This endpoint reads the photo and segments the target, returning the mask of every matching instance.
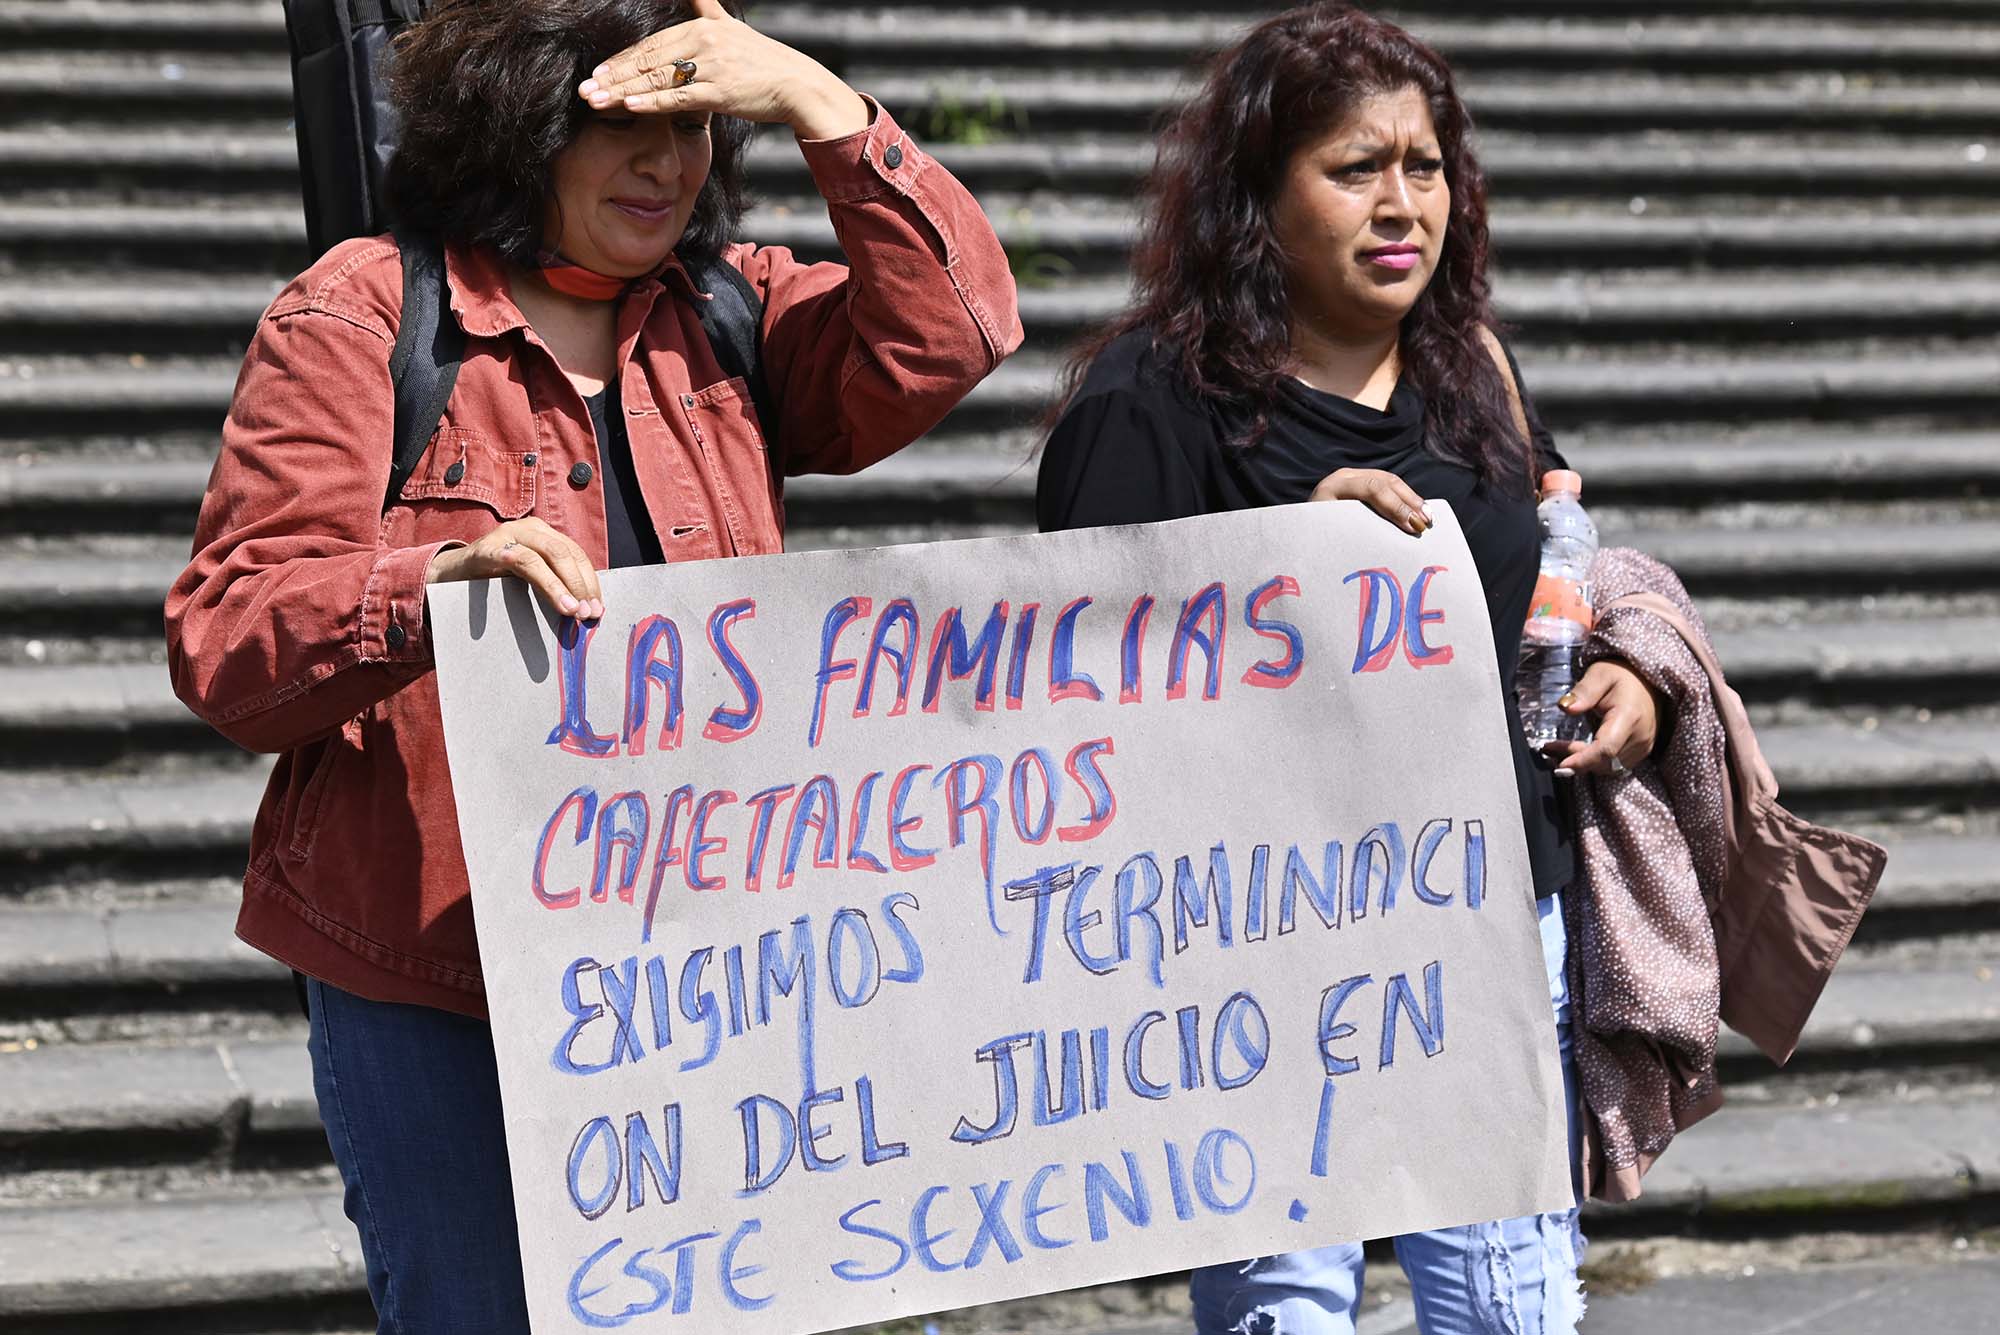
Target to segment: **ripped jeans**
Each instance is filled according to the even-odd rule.
[[[1404,1235],[1393,1240],[1397,1257],[1409,1281],[1422,1335],[1572,1335],[1584,1311],[1577,1271],[1584,1247],[1576,1208],[1565,1211]],[[1197,1335],[1353,1335],[1362,1300],[1364,1263],[1362,1245],[1351,1243],[1196,1269],[1190,1283]],[[1559,895],[1540,900],[1541,932],[1562,1061],[1573,1175],[1578,1143],[1565,944]]]

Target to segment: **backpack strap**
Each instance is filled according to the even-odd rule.
[[[382,509],[394,504],[438,430],[460,369],[465,343],[464,333],[447,308],[447,288],[443,249],[438,237],[398,229],[394,234],[401,255],[403,304],[396,340],[388,361],[395,392],[394,453]]]
[[[345,238],[377,235],[389,227],[382,186],[399,130],[381,66],[396,34],[425,14],[431,0],[285,0],[284,7],[292,70],[294,121],[310,251],[317,257]]]
[[[698,289],[708,294],[710,300],[697,303],[699,322],[726,376],[744,379],[774,466],[781,461],[776,432],[779,420],[770,396],[761,353],[763,301],[743,273],[719,255],[712,258],[687,263],[688,274]],[[775,467],[779,476],[783,475],[782,467]]]

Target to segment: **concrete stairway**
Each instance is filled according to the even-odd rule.
[[[1770,1233],[1992,1218],[2000,1198],[2000,456],[2000,68],[2000,0],[1906,0],[1889,20],[1863,0],[1664,0],[1644,6],[1538,0],[1504,7],[1436,0],[1406,18],[1454,59],[1479,119],[1493,191],[1503,302],[1530,387],[1580,469],[1606,536],[1672,561],[1701,599],[1794,808],[1890,841],[1890,877],[1790,1070],[1778,1074],[1734,1041],[1724,1051],[1734,1107],[1675,1146],[1636,1207],[1597,1215],[1598,1234]],[[238,359],[262,305],[305,259],[277,0],[0,0],[0,1327],[22,1331],[295,1332],[369,1327],[357,1250],[325,1158],[287,977],[230,937],[235,878],[263,770],[194,724],[167,691],[158,641],[160,595],[179,566]],[[1065,6],[765,5],[760,20],[877,94],[982,195],[1016,259],[1031,342],[928,441],[862,478],[800,484],[790,498],[797,547],[1019,530],[1031,524],[1033,419],[1067,341],[1120,304],[1132,189],[1150,160],[1146,129],[1193,59],[1244,20],[1240,7],[1100,2]],[[745,235],[830,255],[833,237],[790,145],[769,137],[756,150],[761,204]]]

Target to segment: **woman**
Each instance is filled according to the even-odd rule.
[[[1576,874],[1570,827],[1551,774],[1530,755],[1513,711],[1513,670],[1539,563],[1533,480],[1562,464],[1492,326],[1483,179],[1468,142],[1469,122],[1443,60],[1398,28],[1338,4],[1312,4],[1265,22],[1216,59],[1203,87],[1164,132],[1135,258],[1136,298],[1130,309],[1078,356],[1041,465],[1037,505],[1044,530],[1139,522],[1302,500],[1358,500],[1412,535],[1431,527],[1423,497],[1448,499],[1463,527],[1487,596],[1510,730],[1567,1083],[1571,1083],[1560,893]],[[1570,1332],[1581,1314],[1575,1210],[1396,1238],[1425,1335],[1491,1330]],[[1203,1335],[1318,1335],[1352,1331],[1362,1292],[1359,1244],[1203,1268],[1192,1279],[1197,1325]],[[1565,707],[1598,713],[1596,740],[1564,758],[1558,775],[1634,767],[1650,753],[1660,716],[1653,694],[1627,666],[1603,661],[1590,668]]]
[[[254,828],[239,935],[306,976],[315,1085],[384,1331],[527,1331],[492,1044],[439,716],[424,593],[430,583],[495,576],[525,579],[566,615],[603,615],[597,568],[779,551],[781,475],[865,468],[924,433],[1020,342],[1013,287],[1002,250],[974,199],[878,108],[811,59],[753,31],[712,0],[446,0],[398,45],[395,84],[404,129],[389,183],[403,225],[434,230],[444,241],[451,311],[468,339],[455,391],[429,452],[384,512],[394,410],[387,358],[400,317],[400,256],[389,237],[344,242],[283,291],[260,322],[236,388],[190,563],[165,608],[174,683],[183,701],[238,744],[280,755]],[[849,261],[808,266],[783,250],[729,244],[740,214],[750,121],[790,127]],[[763,304],[761,363],[776,421],[761,421],[744,381],[725,377],[698,321],[688,266],[720,256],[741,273]]]

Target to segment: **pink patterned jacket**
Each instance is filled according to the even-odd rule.
[[[1607,549],[1592,568],[1593,598],[1601,610],[1587,658],[1617,658],[1671,703],[1671,719],[1650,759],[1627,777],[1592,776],[1576,785],[1583,893],[1565,896],[1576,1020],[1573,1036],[1585,1119],[1583,1178],[1588,1195],[1623,1202],[1640,1195],[1640,1179],[1676,1134],[1714,1111],[1723,1101],[1714,1066],[1718,1022],[1727,1021],[1778,1063],[1786,1061],[1874,891],[1887,858],[1883,848],[1855,836],[1812,825],[1776,805],[1777,784],[1759,751],[1741,700],[1723,681],[1704,627],[1678,578],[1664,565],[1631,549]]]

